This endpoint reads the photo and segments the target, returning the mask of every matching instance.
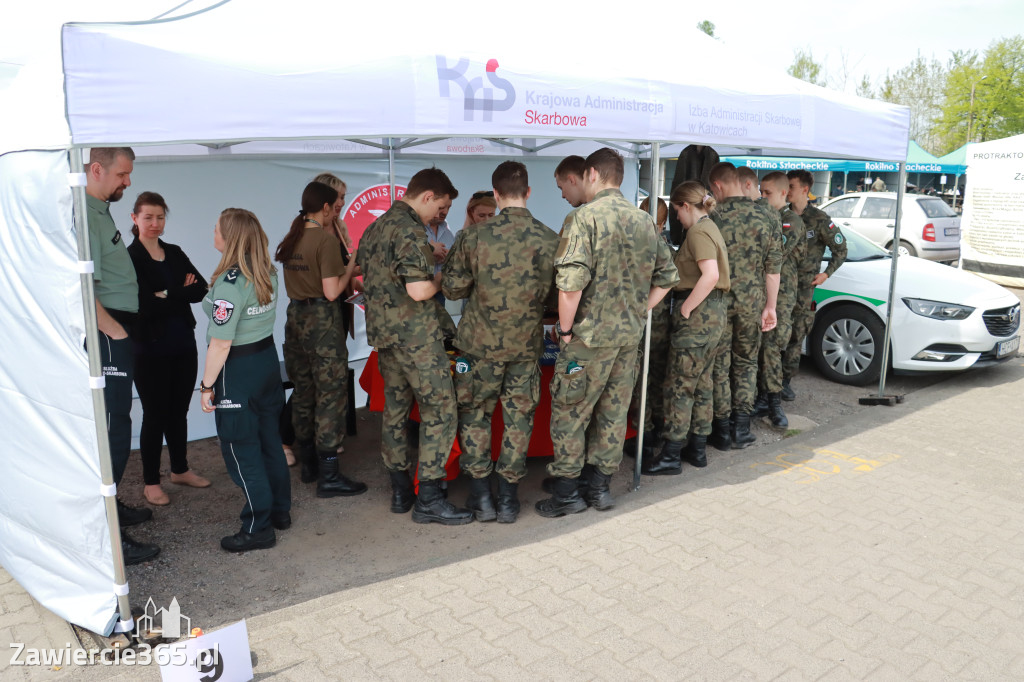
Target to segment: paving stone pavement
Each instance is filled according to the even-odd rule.
[[[875,409],[768,447],[729,453],[709,452],[711,465],[705,470],[686,469],[683,476],[644,480],[640,493],[620,495],[617,510],[550,521],[565,532],[509,549],[340,592],[247,619],[258,680],[522,680],[1022,680],[1024,670],[1024,475],[1018,455],[1024,429],[1018,413],[1024,381],[1024,360],[1008,366],[966,374],[910,396],[902,406]],[[0,640],[63,646],[67,626],[36,604],[0,571]],[[62,669],[11,667],[5,655],[0,662],[2,679],[158,679],[154,668],[66,667]]]

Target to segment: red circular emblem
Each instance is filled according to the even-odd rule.
[[[343,216],[355,249],[364,231],[372,222],[389,209],[392,204],[389,184],[382,184],[369,187],[356,196],[346,208]],[[405,195],[406,185],[395,185],[395,200],[401,199]]]

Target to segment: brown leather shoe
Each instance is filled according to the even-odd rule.
[[[170,500],[166,493],[159,484],[154,485],[148,485],[144,486],[144,497],[148,503],[157,506],[164,506],[169,504]]]
[[[175,484],[199,488],[209,487],[212,482],[198,475],[193,470],[189,470],[184,473],[180,474],[171,473],[170,478],[171,482]]]

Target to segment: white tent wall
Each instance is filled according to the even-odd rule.
[[[111,212],[127,243],[131,243],[131,207],[141,191],[156,191],[164,197],[170,209],[164,240],[181,246],[199,270],[207,275],[213,271],[221,255],[213,249],[213,226],[222,210],[230,206],[247,208],[256,214],[268,235],[272,254],[298,211],[302,189],[316,174],[329,170],[347,183],[347,201],[349,206],[364,189],[389,182],[388,160],[379,157],[297,156],[266,158],[237,155],[156,157],[145,155],[145,148],[140,148],[131,185],[120,202],[111,205]],[[532,189],[529,207],[536,217],[557,232],[568,209],[552,177],[560,157],[526,157],[512,148],[505,157],[402,155],[395,161],[396,184],[405,185],[417,170],[435,165],[447,173],[460,193],[449,214],[449,223],[455,232],[463,226],[466,204],[474,191],[490,189],[491,172],[505,158],[519,159],[527,165]],[[216,434],[213,416],[202,412],[194,400],[189,415],[189,439],[211,437]],[[370,350],[366,343],[361,314],[357,313],[355,339],[349,338],[350,364],[358,371]],[[635,160],[628,160],[622,191],[630,200],[637,196],[637,168]],[[194,308],[198,322],[196,330],[197,348],[205,348],[206,323],[197,304]],[[133,447],[137,447],[142,413],[137,397],[133,406]],[[284,305],[280,306],[274,335],[279,350],[284,342]],[[356,405],[365,405],[366,395],[356,385]]]
[[[0,157],[0,287],[5,293],[0,299],[0,348],[0,412],[4,417],[4,448],[0,463],[0,562],[31,595],[63,618],[96,632],[107,632],[116,620],[113,561],[100,485],[99,451],[84,342],[84,316],[68,174],[68,154],[61,152],[13,152]]]

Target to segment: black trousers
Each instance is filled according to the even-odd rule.
[[[187,414],[194,390],[198,363],[197,351],[194,347],[189,351],[175,355],[157,355],[139,354],[135,356],[134,382],[143,408],[143,415],[140,436],[140,452],[142,461],[144,482],[147,486],[160,484],[160,467],[162,444],[166,438],[172,472],[178,474],[187,473]]]
[[[133,343],[130,337],[116,341],[100,331],[99,340],[101,362],[105,384],[104,391],[109,445],[114,483],[119,485],[127,464],[131,448],[131,428],[132,388],[134,357]]]
[[[240,355],[233,349],[214,385],[215,418],[223,457],[230,477],[243,491],[245,502],[241,514],[242,532],[255,533],[270,527],[270,512],[290,511],[290,478],[279,430],[279,418],[284,402],[278,358],[275,348],[271,345],[257,353]]]

